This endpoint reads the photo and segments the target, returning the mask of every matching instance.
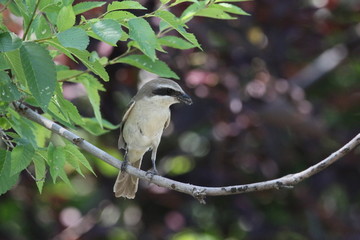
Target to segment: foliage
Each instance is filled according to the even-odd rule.
[[[83,168],[93,172],[92,168],[82,153],[69,143],[62,141],[55,141],[48,130],[39,130],[37,125],[25,119],[14,110],[13,101],[19,101],[39,109],[48,117],[68,127],[81,128],[95,135],[102,134],[117,127],[103,120],[101,115],[99,91],[104,91],[102,82],[110,81],[105,67],[117,63],[125,63],[154,73],[162,77],[179,78],[165,63],[158,58],[158,52],[165,52],[164,46],[180,49],[201,48],[195,36],[187,30],[187,24],[194,16],[200,16],[221,19],[235,19],[234,15],[248,15],[240,8],[225,1],[213,1],[209,0],[197,1],[163,1],[155,11],[150,12],[137,1],[124,1],[108,4],[105,11],[99,17],[87,19],[82,14],[95,8],[105,6],[105,2],[98,1],[90,2],[83,2],[73,5],[73,0],[27,0],[25,1],[0,1],[15,15],[23,18],[24,33],[22,39],[4,25],[0,29],[0,58],[1,62],[0,77],[1,90],[0,99],[0,129],[7,147],[0,152],[0,179],[1,185],[0,194],[4,193],[14,185],[20,172],[32,164],[34,165],[36,182],[41,193],[48,168],[53,181],[60,179],[71,186],[65,166],[69,166],[83,176]],[[82,118],[73,103],[63,97],[62,86],[65,81],[84,85],[87,92],[95,118]],[[124,45],[127,49],[124,53],[110,60],[105,57],[99,58],[96,52],[88,52],[88,48],[91,37],[113,46]],[[84,71],[73,70],[63,65],[55,65],[54,60],[62,53],[74,61],[82,64],[88,69]],[[178,18],[171,12],[171,8],[184,2],[192,2]],[[154,18],[160,20],[160,28],[156,32],[149,22]],[[133,10],[141,14],[134,15]],[[166,35],[171,31],[173,35]]]

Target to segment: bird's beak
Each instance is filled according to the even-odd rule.
[[[192,99],[185,93],[179,93],[181,94],[177,95],[177,99],[181,102],[186,103],[184,104],[191,105],[193,103]]]

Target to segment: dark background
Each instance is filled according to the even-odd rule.
[[[184,51],[167,49],[168,54],[158,54],[181,78],[179,82],[195,102],[192,106],[178,105],[172,108],[172,123],[162,140],[158,152],[157,166],[162,175],[179,181],[208,186],[219,186],[257,182],[275,178],[302,170],[322,160],[359,133],[360,67],[360,2],[356,0],[257,0],[239,3],[252,16],[242,16],[237,20],[225,21],[197,17],[189,23],[189,31],[196,35],[204,50],[193,49]],[[257,239],[360,239],[360,173],[359,150],[355,150],[327,169],[289,190],[276,190],[238,195],[206,198],[207,204],[203,205],[190,196],[164,189],[142,181],[135,200],[116,199],[111,191],[118,171],[97,159],[87,156],[97,172],[97,177],[87,174],[85,179],[68,169],[74,190],[62,183],[54,184],[49,179],[40,195],[32,178],[24,171],[18,185],[0,198],[0,239],[132,239],[214,240]],[[111,80],[104,85],[107,91],[102,94],[102,113],[104,118],[115,124],[119,123],[128,100],[136,93],[138,81],[149,75],[132,67],[120,64],[107,67]],[[98,138],[79,130],[79,134],[92,143],[119,158],[121,156],[116,148],[118,129]],[[81,85],[64,85],[64,94],[77,105],[84,116],[92,116],[91,109]],[[93,41],[90,48],[110,58],[116,57],[126,49],[121,45],[115,49]],[[184,3],[171,10],[178,16],[189,4]],[[83,69],[63,57],[57,60],[74,68]],[[97,17],[104,9],[100,8],[87,13],[87,17]],[[140,1],[149,9],[155,9],[155,1]],[[143,169],[150,168],[150,155],[145,155]],[[155,20],[152,27],[158,28]]]

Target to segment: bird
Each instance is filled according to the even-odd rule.
[[[152,174],[158,174],[155,163],[157,151],[164,129],[168,127],[170,123],[170,119],[171,115],[170,106],[177,103],[184,103],[190,106],[193,102],[189,95],[185,93],[178,83],[172,80],[163,78],[157,78],[146,83],[140,88],[135,96],[131,100],[123,116],[120,126],[120,134],[118,142],[118,149],[125,149],[123,166],[117,177],[113,190],[116,197],[122,197],[130,199],[134,199],[138,188],[138,178],[127,173],[124,168],[129,164],[134,167],[140,168],[144,154],[148,151],[152,151],[151,155],[152,169],[148,171]]]

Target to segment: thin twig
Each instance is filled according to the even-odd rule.
[[[288,175],[272,180],[248,184],[219,187],[206,187],[193,185],[172,180],[158,175],[150,176],[146,172],[128,165],[125,170],[130,174],[139,178],[153,183],[159,186],[163,187],[191,195],[198,199],[201,203],[205,203],[205,196],[218,196],[238,194],[259,191],[274,189],[284,189],[291,188],[298,183],[306,179],[323,170],[348,153],[360,144],[360,134],[359,134],[342,147],[320,162],[300,172]],[[77,141],[80,137],[64,128],[52,121],[42,116],[25,106],[18,103],[14,104],[19,113],[30,120],[35,122],[47,128],[53,132],[71,141],[82,149],[106,162],[116,168],[121,169],[122,166],[122,162],[102,150],[91,144],[85,140]]]
[[[1,138],[7,147],[7,150],[12,149],[15,147],[11,140],[8,136],[1,127],[0,130],[0,134]]]
[[[23,41],[26,40],[27,35],[30,29],[32,22],[34,21],[36,12],[41,0],[38,0],[35,7],[33,12],[29,23],[24,34],[22,39]]]

